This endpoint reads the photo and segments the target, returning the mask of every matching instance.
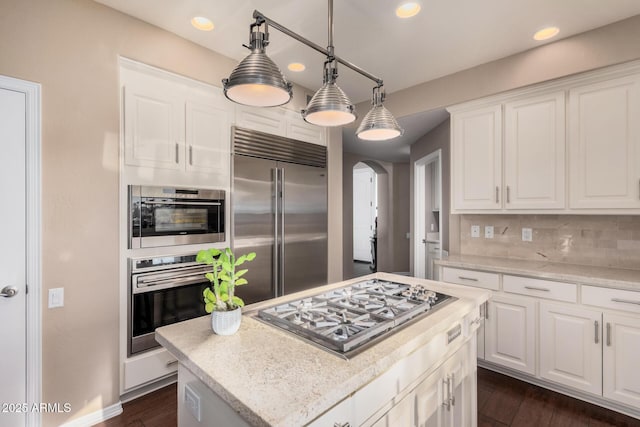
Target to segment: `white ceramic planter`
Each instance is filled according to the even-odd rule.
[[[239,307],[232,311],[212,311],[211,316],[212,330],[219,335],[232,335],[238,331],[242,317],[241,308]]]

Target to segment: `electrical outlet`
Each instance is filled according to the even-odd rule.
[[[475,238],[479,238],[480,236],[480,226],[476,225],[472,225],[471,230],[471,237]]]
[[[530,228],[522,228],[522,241],[529,242],[533,241],[532,240],[532,229]]]
[[[64,288],[53,288],[49,289],[48,296],[48,308],[56,308],[64,306]]]
[[[493,239],[494,237],[494,227],[492,226],[485,226],[485,238],[489,239]]]
[[[184,395],[184,399],[185,405],[193,417],[199,422],[201,422],[201,412],[200,397],[197,393],[189,384],[185,384]]]

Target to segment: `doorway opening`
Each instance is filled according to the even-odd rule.
[[[353,277],[358,277],[377,271],[377,244],[378,186],[377,173],[366,163],[360,162],[353,166]]]
[[[441,213],[442,201],[442,154],[440,148],[415,162],[414,171],[414,192],[415,196],[414,211],[415,224],[414,239],[414,273],[416,277],[438,280],[437,272],[432,261],[443,256],[441,232],[442,228],[442,217]]]

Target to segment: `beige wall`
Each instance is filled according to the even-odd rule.
[[[640,15],[631,18],[514,55],[407,88],[388,95],[385,105],[397,118],[412,114],[444,107],[544,81],[640,58]],[[369,110],[369,101],[357,105],[358,110],[365,111]],[[472,49],[480,47],[468,46]]]
[[[363,162],[372,167],[377,174],[378,196],[378,256],[377,263],[378,271],[393,272],[402,272],[409,271],[409,242],[406,238],[406,234],[409,230],[409,217],[408,213],[409,199],[409,178],[408,163],[391,163],[364,157],[360,155],[346,152],[343,155],[343,186],[342,190],[343,204],[343,273],[345,279],[353,277],[353,168],[358,162]]]
[[[43,402],[70,402],[73,411],[69,414],[44,414],[44,425],[53,426],[119,402],[119,275],[118,137],[119,128],[118,57],[123,56],[218,86],[221,79],[229,74],[236,62],[162,30],[88,0],[2,0],[0,18],[0,74],[42,83],[43,251]],[[341,226],[336,218],[341,216],[341,195],[334,192],[330,198],[329,239],[331,258],[330,275],[333,281],[341,277]],[[329,155],[330,160],[329,185],[341,189],[341,135],[332,133]],[[47,289],[65,287],[65,307],[49,310],[45,304]],[[304,94],[296,87],[294,104],[301,106]]]
[[[449,250],[449,229],[450,195],[450,120],[448,119],[422,137],[410,147],[410,215],[411,235],[412,237],[410,247],[410,271],[414,272],[413,259],[414,248],[413,233],[415,228],[414,209],[414,166],[415,162],[439,149],[441,150],[442,178],[442,204],[440,213],[442,217],[441,242],[443,250]]]
[[[640,269],[640,216],[568,215],[460,215],[460,246],[462,254],[492,256],[532,260],[633,269]],[[470,232],[472,225],[480,225],[482,237],[484,226],[490,225],[494,226],[494,239],[472,238]],[[533,242],[523,242],[521,238],[522,227],[533,228]]]

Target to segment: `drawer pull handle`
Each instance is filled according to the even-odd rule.
[[[459,279],[464,280],[474,281],[477,282],[478,280],[477,278],[473,278],[461,276],[458,276]]]
[[[597,321],[595,321],[595,344],[598,344],[599,342],[599,322]]]
[[[530,286],[524,286],[525,289],[532,290],[548,292],[550,292],[550,289],[538,287]]]
[[[334,427],[349,427],[352,425],[348,422],[342,423],[335,422],[337,423],[334,423]]]
[[[178,360],[174,360],[166,362],[166,367],[169,367],[178,363]]]
[[[617,298],[612,298],[611,301],[613,302],[624,303],[629,304],[640,305],[640,301],[623,299]]]
[[[611,325],[608,321],[606,325],[606,330],[607,334],[606,341],[607,346],[611,346]]]

